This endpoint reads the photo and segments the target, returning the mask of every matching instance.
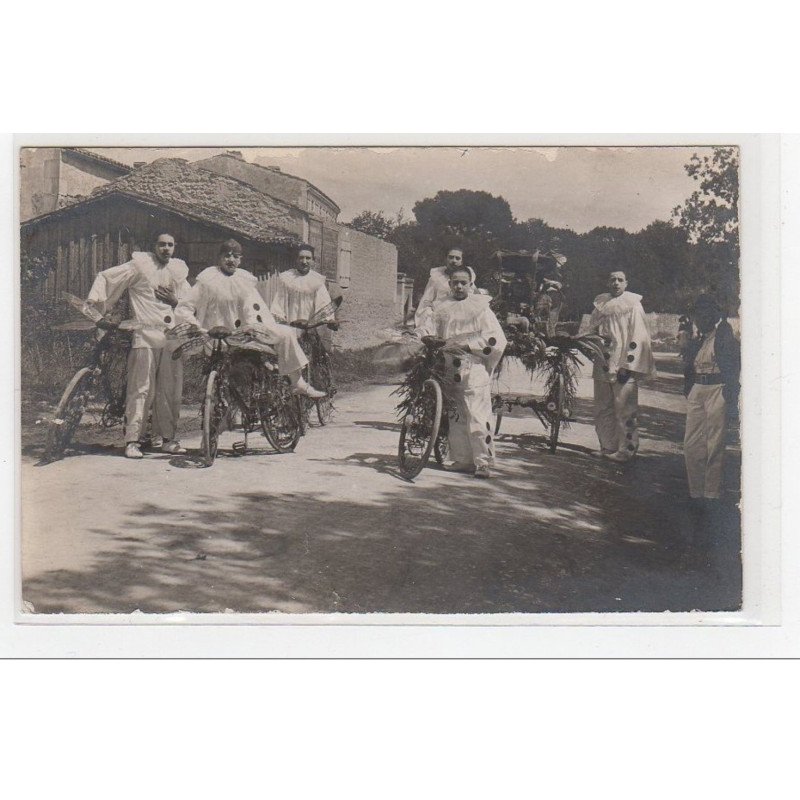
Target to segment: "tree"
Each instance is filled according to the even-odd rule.
[[[359,214],[349,223],[349,227],[384,240],[388,240],[402,218],[402,208],[396,220],[386,217],[383,211],[373,212],[366,209]]]
[[[684,204],[673,209],[673,218],[677,218],[679,225],[689,234],[691,241],[707,244],[738,243],[739,161],[738,147],[714,147],[712,157],[694,154],[685,167],[687,174],[700,184]]]
[[[400,248],[401,244],[413,239],[415,252],[413,257],[421,259],[406,269],[413,276],[427,279],[429,269],[442,265],[447,248],[458,246],[463,248],[466,262],[476,270],[480,281],[488,270],[492,253],[498,249],[509,246],[509,241],[514,231],[515,223],[509,204],[504,198],[494,196],[487,192],[461,189],[456,191],[440,191],[432,198],[426,198],[414,204],[413,211],[417,222],[404,224],[391,240]]]
[[[737,147],[714,147],[712,156],[699,157],[696,153],[685,166],[686,171],[700,186],[683,205],[675,208],[672,214],[691,242],[698,246],[695,255],[703,257],[703,271],[707,277],[707,282],[703,289],[716,295],[721,302],[732,309],[738,304],[739,268],[739,152]]]

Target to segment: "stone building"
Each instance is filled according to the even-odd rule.
[[[398,282],[396,247],[391,244],[338,223],[339,206],[308,181],[273,168],[247,163],[235,152],[196,162],[169,158],[127,169],[112,180],[104,180],[93,163],[82,180],[87,187],[97,182],[88,197],[64,204],[22,222],[22,246],[25,252],[50,258],[54,266],[41,290],[55,300],[63,290],[84,296],[98,270],[126,261],[134,249],[146,249],[153,229],[166,226],[177,238],[176,255],[188,262],[191,277],[215,261],[219,242],[232,236],[241,241],[244,251],[243,265],[259,277],[259,289],[267,301],[271,300],[278,273],[293,266],[298,245],[305,241],[315,246],[319,271],[327,277],[332,293],[345,295],[339,316],[343,323],[336,342],[343,347],[362,347],[382,341],[383,330],[402,320],[406,290]],[[32,195],[31,186],[23,180],[23,194]],[[124,166],[112,161],[107,173]],[[59,157],[62,166],[74,157]],[[71,186],[79,184],[73,175]]]
[[[129,173],[132,167],[80,148],[37,147],[33,148],[22,148],[20,152],[20,220],[24,222],[33,217],[50,212],[86,197],[95,189]]]

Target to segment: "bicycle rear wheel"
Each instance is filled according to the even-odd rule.
[[[49,425],[44,455],[47,461],[53,461],[61,458],[72,439],[83,415],[89,398],[94,378],[93,369],[86,367],[79,370],[70,381],[61,397],[52,420]]]
[[[202,428],[202,450],[206,466],[212,466],[216,457],[218,449],[218,439],[223,418],[225,413],[218,372],[213,369],[208,376],[203,403]]]
[[[422,389],[403,418],[400,435],[398,453],[401,471],[406,478],[412,479],[418,475],[426,465],[437,440],[441,421],[443,402],[441,388],[435,380],[429,378],[424,383]]]
[[[294,396],[289,385],[285,378],[271,372],[263,378],[263,390],[259,404],[259,416],[263,433],[273,448],[279,452],[290,452],[294,450],[302,434],[302,410],[298,396]]]
[[[309,366],[309,381],[316,389],[326,392],[326,396],[314,401],[318,420],[321,426],[328,424],[332,418],[334,409],[333,402],[333,396],[336,392],[333,382],[329,356],[323,349],[322,344],[318,343],[315,354],[316,361],[312,361]]]

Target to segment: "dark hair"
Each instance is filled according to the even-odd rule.
[[[161,235],[166,235],[170,236],[174,241],[176,238],[173,233],[166,229],[160,228],[156,228],[152,233],[149,239],[150,243],[155,244]]]
[[[315,251],[314,247],[309,244],[304,243],[299,246],[298,250],[298,254],[303,251],[309,251],[313,255],[315,255]]]
[[[460,252],[463,257],[464,253],[464,249],[460,246],[456,245],[446,248],[445,254],[447,255],[454,250]]]
[[[475,273],[469,266],[463,265],[461,266],[454,267],[451,269],[446,269],[446,273],[448,278],[452,278],[455,273],[459,272],[463,272],[469,275],[471,284],[475,279]]]
[[[225,254],[232,252],[241,255],[242,253],[242,247],[239,242],[231,238],[222,243],[219,248],[219,254]]]
[[[704,294],[702,294],[695,299],[694,308],[695,312],[705,310],[712,311],[722,316],[722,308],[712,296]]]

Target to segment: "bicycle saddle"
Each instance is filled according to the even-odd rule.
[[[231,331],[223,326],[216,326],[208,330],[208,334],[210,338],[217,339],[224,339],[231,335]]]

